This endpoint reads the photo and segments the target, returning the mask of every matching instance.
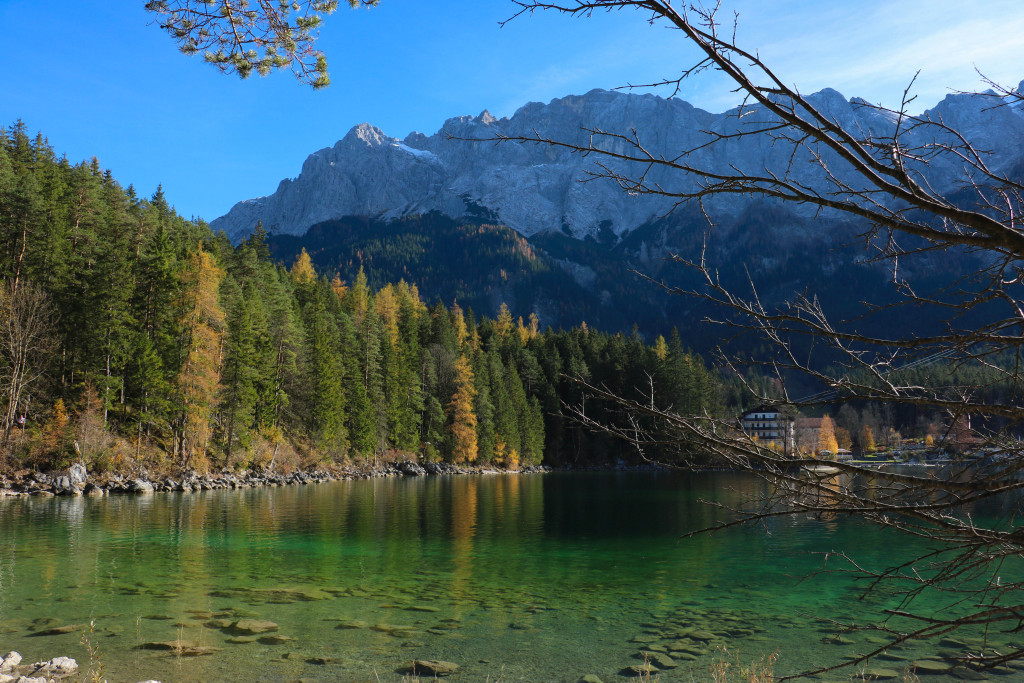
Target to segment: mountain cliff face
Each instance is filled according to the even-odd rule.
[[[260,219],[270,234],[303,235],[312,225],[349,216],[391,219],[433,211],[454,219],[483,219],[511,227],[526,237],[558,231],[579,239],[611,233],[620,238],[666,214],[672,203],[668,198],[632,197],[607,179],[584,183],[598,159],[545,145],[482,141],[500,136],[535,136],[586,145],[590,128],[629,135],[634,129],[647,149],[670,157],[701,146],[715,134],[727,134],[766,122],[757,109],[711,114],[680,100],[597,90],[585,94],[525,105],[510,118],[497,119],[488,113],[449,119],[435,135],[411,134],[401,141],[368,124],[357,125],[340,141],[307,157],[298,178],[283,180],[274,195],[243,201],[212,223],[214,230],[224,230],[234,242],[244,238]],[[964,133],[977,149],[991,153],[988,162],[995,170],[1011,168],[1024,157],[1024,117],[1016,107],[993,107],[993,97],[951,94],[924,115]],[[722,142],[703,148],[686,158],[690,165],[713,169],[735,168],[751,172],[784,169],[791,159],[792,148],[767,136]],[[828,88],[808,98],[821,111],[846,127],[885,136],[895,125],[893,119],[856,98],[849,100]],[[962,170],[952,158],[931,162],[930,173],[940,190],[954,187],[962,177]],[[717,219],[741,216],[753,201],[745,197],[726,197],[711,202]],[[820,169],[805,155],[798,155],[793,166],[795,179],[816,188],[822,184]],[[694,189],[696,177],[656,172],[651,178],[669,189]],[[927,143],[934,132],[923,129],[912,142]],[[831,169],[842,178],[848,175],[840,163]],[[624,147],[623,143],[609,140],[601,143],[608,148]]]

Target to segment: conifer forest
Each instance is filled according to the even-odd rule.
[[[433,301],[412,282],[390,282],[374,290],[364,269],[349,283],[333,272],[319,272],[304,250],[291,264],[275,263],[261,227],[237,247],[202,221],[180,217],[160,188],[150,198],[122,185],[96,161],[72,163],[19,121],[0,134],[0,219],[2,338],[0,342],[2,466],[7,469],[52,469],[81,458],[93,471],[146,470],[159,471],[306,467],[408,457],[518,469],[540,464],[585,465],[629,457],[622,445],[564,418],[562,410],[586,401],[574,377],[626,396],[656,395],[665,406],[685,411],[718,410],[724,393],[714,373],[682,343],[678,332],[649,344],[638,334],[606,334],[582,324],[570,330],[545,328],[536,316],[519,317],[503,305],[493,317],[460,307],[458,301]],[[597,402],[585,407],[594,418],[614,423],[617,417]]]

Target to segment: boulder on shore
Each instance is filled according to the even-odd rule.
[[[2,658],[0,658],[0,672],[8,672],[21,663],[22,659],[21,654],[15,651],[11,651]]]

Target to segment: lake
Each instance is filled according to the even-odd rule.
[[[748,662],[777,652],[776,673],[790,673],[874,649],[873,636],[860,632],[825,644],[837,630],[820,617],[864,621],[896,603],[877,592],[863,598],[863,586],[843,574],[819,574],[827,550],[855,550],[860,561],[877,565],[898,553],[889,534],[845,518],[819,519],[792,517],[681,541],[682,534],[725,518],[702,498],[732,504],[761,490],[761,482],[741,473],[564,473],[379,479],[247,490],[93,498],[0,498],[0,654],[17,649],[29,662],[65,654],[88,663],[80,627],[56,634],[63,627],[94,623],[90,639],[110,681],[398,681],[413,659],[446,660],[461,666],[450,681],[576,681],[586,673],[614,682],[642,649],[669,651],[677,666],[658,675],[660,681],[708,681],[713,661]],[[936,654],[936,646],[905,646],[870,665],[900,672],[912,661]],[[150,642],[185,641],[212,653],[196,656],[138,648]],[[238,631],[237,622],[272,621],[278,629]],[[826,675],[825,680],[848,680],[852,669]],[[956,680],[936,674],[927,681]]]

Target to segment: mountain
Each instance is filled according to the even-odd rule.
[[[598,159],[542,144],[495,143],[487,140],[502,136],[535,136],[586,145],[589,128],[629,135],[635,129],[647,150],[668,156],[699,147],[712,137],[762,125],[766,119],[756,108],[712,114],[677,99],[595,90],[586,94],[524,105],[512,117],[498,119],[488,114],[451,118],[432,136],[413,132],[403,140],[388,136],[371,124],[359,124],[333,146],[310,154],[297,178],[283,180],[273,195],[240,202],[210,225],[236,242],[251,232],[258,219],[270,234],[301,235],[317,223],[353,215],[387,219],[435,211],[455,219],[483,219],[508,226],[527,237],[559,230],[577,239],[599,236],[602,231],[621,236],[655,220],[671,209],[672,199],[630,196],[609,180],[586,182]],[[979,95],[950,95],[924,115],[963,132],[978,150],[992,150],[990,165],[997,170],[1011,166],[1024,155],[1024,118],[1016,107],[994,107],[992,98]],[[791,161],[792,147],[763,135],[758,139],[728,140],[703,148],[686,158],[694,166],[725,170],[735,168],[752,172],[784,168]],[[828,88],[807,98],[823,113],[848,128],[884,136],[895,124],[893,118],[857,98],[849,100]],[[954,158],[929,162],[940,189],[951,187],[962,177]],[[794,179],[814,187],[821,187],[821,173],[805,154],[796,156]],[[737,195],[710,202],[717,218],[741,215],[751,200]],[[650,178],[669,189],[695,189],[696,177],[656,171]],[[925,128],[912,132],[908,144],[927,143],[932,132]],[[609,139],[601,144],[611,150],[623,144]],[[837,163],[835,172],[848,177]],[[611,167],[626,170],[621,163]]]
[[[509,118],[498,119],[486,113],[449,119],[435,135],[411,134],[401,141],[366,123],[355,127],[335,145],[308,156],[298,178],[283,180],[274,195],[241,202],[211,225],[238,243],[262,220],[276,256],[288,264],[305,245],[320,270],[351,279],[363,264],[372,283],[404,278],[419,285],[427,299],[457,300],[491,316],[500,302],[507,301],[517,315],[539,314],[544,325],[572,326],[583,320],[602,329],[627,331],[636,323],[645,334],[667,333],[672,326],[690,329],[683,337],[698,350],[717,343],[720,331],[695,323],[714,312],[690,297],[673,297],[635,272],[683,289],[698,284],[695,273],[664,259],[673,253],[695,258],[703,248],[726,284],[748,290],[747,277],[755,280],[763,301],[772,304],[806,288],[842,317],[853,317],[864,299],[887,303],[898,298],[883,265],[862,262],[864,245],[855,238],[866,227],[840,215],[815,214],[811,208],[734,195],[705,202],[716,223],[710,234],[699,206],[684,206],[673,211],[670,198],[630,196],[610,180],[587,181],[597,159],[547,145],[484,141],[499,136],[538,136],[585,144],[591,129],[637,135],[648,150],[665,156],[696,148],[710,138],[765,124],[757,109],[711,114],[680,100],[597,90],[585,94],[525,105]],[[1016,106],[993,107],[993,95],[950,95],[923,115],[962,132],[993,168],[1019,178],[1024,162],[1024,117]],[[823,191],[821,170],[807,154],[765,136],[760,139],[725,140],[692,153],[688,159],[694,166],[762,172],[792,165],[794,179]],[[828,88],[808,98],[822,113],[847,127],[882,137],[896,124],[892,116]],[[971,268],[970,254],[945,254],[900,264],[901,275],[917,270],[923,284],[938,283],[946,272]],[[953,159],[930,160],[929,175],[936,189],[954,194],[963,182],[963,170]],[[693,189],[697,180],[690,176],[653,172],[648,179],[670,189]],[[903,309],[894,318],[900,325],[935,325],[921,310]],[[929,144],[927,127],[911,131],[907,144]],[[861,327],[883,329],[894,321],[883,315]],[[839,163],[829,169],[844,181],[857,182]],[[943,258],[943,270],[936,273],[932,258]]]

